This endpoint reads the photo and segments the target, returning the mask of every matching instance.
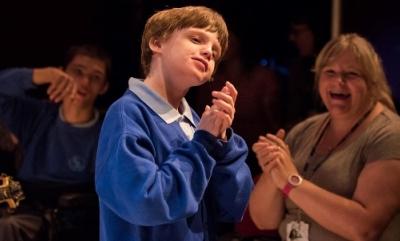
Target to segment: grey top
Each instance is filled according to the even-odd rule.
[[[295,126],[289,133],[286,141],[290,147],[295,164],[301,175],[320,187],[326,190],[348,198],[352,197],[356,187],[357,181],[361,171],[367,163],[378,160],[396,159],[400,161],[400,119],[398,115],[385,108],[364,131],[355,139],[350,143],[342,145],[334,150],[327,158],[325,156],[316,154],[310,156],[312,148],[315,146],[318,138],[328,117],[328,113],[325,113],[311,117]],[[309,224],[309,241],[316,241],[322,240],[327,241],[340,241],[345,240],[322,227],[301,211],[297,207],[289,198],[285,202],[287,212],[284,219],[281,223],[279,229],[280,234],[283,240],[285,240],[286,234],[286,224],[293,220],[298,220],[299,218]],[[392,221],[389,227],[399,227],[386,230],[382,241],[394,240],[395,237],[400,237],[400,233],[396,236],[395,232],[399,233],[400,221],[399,213]],[[307,172],[303,172],[307,160],[309,162]],[[321,162],[321,163],[315,172],[315,167]]]

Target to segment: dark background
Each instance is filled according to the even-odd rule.
[[[241,40],[247,61],[258,61],[264,58],[270,64],[280,67],[280,61],[290,55],[292,50],[287,40],[289,20],[297,15],[307,15],[317,27],[320,39],[328,39],[330,34],[331,0],[281,0],[277,1],[259,0],[236,1],[220,0],[179,0],[172,1],[138,0],[43,0],[29,1],[25,0],[7,1],[0,2],[0,68],[20,66],[35,67],[51,65],[55,66],[62,65],[65,51],[71,45],[86,43],[99,43],[110,53],[113,62],[111,78],[111,88],[105,101],[106,105],[121,95],[127,86],[127,79],[131,76],[140,76],[140,39],[143,27],[147,18],[156,11],[169,7],[188,5],[204,5],[214,8],[224,16],[231,31],[235,32]],[[357,32],[366,37],[372,42],[381,56],[391,85],[398,100],[400,95],[399,79],[400,75],[397,65],[400,49],[400,23],[396,1],[350,0],[343,0],[342,5],[342,32]]]

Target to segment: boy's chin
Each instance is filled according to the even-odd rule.
[[[202,85],[208,82],[211,82],[212,80],[212,78],[204,78],[200,81],[199,85]]]

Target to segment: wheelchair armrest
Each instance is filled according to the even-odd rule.
[[[98,205],[98,199],[96,194],[94,193],[92,193],[70,192],[72,193],[64,193],[58,197],[58,204],[59,208],[68,208],[85,207],[89,207]]]

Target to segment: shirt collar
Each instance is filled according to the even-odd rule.
[[[135,94],[147,105],[162,118],[165,122],[169,124],[182,118],[183,115],[186,119],[190,121],[191,125],[195,126],[192,114],[191,109],[185,98],[182,99],[181,105],[183,108],[183,113],[181,114],[154,91],[144,84],[143,80],[131,77],[129,80],[129,90]]]
[[[84,123],[74,123],[76,124],[68,123],[68,124],[74,127],[81,128],[88,128],[93,126],[99,121],[99,117],[100,115],[98,110],[96,109],[94,109],[94,115],[92,119]],[[65,117],[62,110],[62,107],[60,107],[58,113],[59,111],[59,117],[61,121],[67,123],[67,122],[65,119]]]

